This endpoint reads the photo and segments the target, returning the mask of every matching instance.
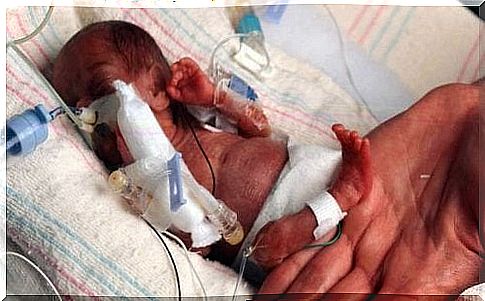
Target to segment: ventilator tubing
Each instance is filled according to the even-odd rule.
[[[170,224],[178,229],[191,234],[192,247],[202,247],[210,245],[219,240],[221,236],[217,228],[206,219],[206,214],[204,207],[210,207],[211,200],[206,200],[198,196],[200,188],[191,189],[190,184],[198,184],[182,161],[181,167],[183,175],[183,190],[191,193],[186,193],[184,197],[187,203],[182,206],[175,212],[170,211],[170,198],[168,177],[166,177],[167,161],[173,158],[176,152],[161,128],[147,103],[140,99],[132,86],[117,80],[113,84],[120,103],[118,114],[118,123],[120,131],[135,162],[125,168],[126,173],[138,186],[154,197],[143,216],[161,230],[166,230]]]

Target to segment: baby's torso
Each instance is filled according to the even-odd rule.
[[[223,201],[238,214],[238,219],[247,234],[251,228],[288,159],[288,155],[285,143],[268,138],[251,138],[247,139],[227,133],[212,133],[202,130],[197,130],[197,137],[211,164],[215,178],[215,196]],[[184,146],[181,150],[184,160],[196,179],[211,192],[212,182],[211,171],[198,145],[190,132],[185,139]],[[229,265],[237,253],[240,246],[231,246],[222,242],[214,246],[212,254],[215,258]]]

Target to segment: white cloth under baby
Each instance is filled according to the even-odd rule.
[[[269,222],[297,212],[304,208],[307,202],[313,200],[327,190],[336,175],[336,170],[339,166],[341,162],[341,150],[318,145],[307,145],[295,144],[290,138],[287,144],[289,159],[272,190],[254,224],[243,242],[233,266],[237,269],[241,260],[243,250],[250,246],[260,229]]]

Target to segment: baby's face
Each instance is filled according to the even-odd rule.
[[[166,95],[165,87],[171,77],[169,68],[160,50],[153,39],[142,29],[132,24],[118,21],[109,21],[92,24],[86,27],[75,35],[61,50],[55,62],[52,82],[59,94],[69,106],[87,107],[96,100],[115,92],[112,83],[116,78],[134,86],[143,100],[149,105],[164,131],[170,131],[170,123],[171,119],[169,109],[170,101]],[[122,149],[123,142],[116,127],[98,123],[92,136],[95,151],[108,167],[116,167],[130,159]]]

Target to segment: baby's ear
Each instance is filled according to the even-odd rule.
[[[153,98],[148,100],[150,106],[152,110],[157,111],[162,111],[167,109],[169,105],[170,101],[166,92],[166,86],[168,83],[169,78],[167,78],[167,74],[165,74],[160,66],[155,64],[150,68],[149,75],[153,84],[151,88],[152,93]]]

